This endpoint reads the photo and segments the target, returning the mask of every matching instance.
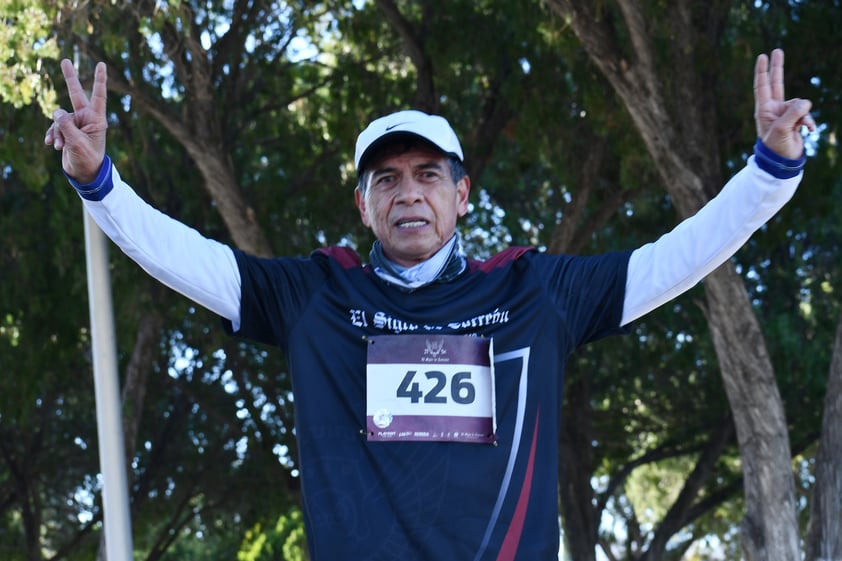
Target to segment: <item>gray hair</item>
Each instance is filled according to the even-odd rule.
[[[433,147],[433,145],[427,142],[422,139],[418,138],[399,143],[397,149],[394,143],[382,148],[378,153],[367,159],[369,162],[376,161],[385,154],[399,154],[404,153],[420,145],[423,146]],[[462,161],[457,157],[453,155],[443,153],[447,158],[452,181],[456,183],[467,176],[467,172]],[[357,189],[364,194],[372,172],[369,166],[369,169],[363,169],[358,178]]]

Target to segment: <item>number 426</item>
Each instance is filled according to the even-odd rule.
[[[435,381],[433,386],[426,394],[421,390],[419,382],[414,381],[417,371],[408,370],[396,391],[396,398],[409,398],[412,403],[417,403],[423,399],[423,403],[438,404],[443,404],[447,403],[446,387],[450,381],[450,397],[457,404],[469,404],[474,402],[476,395],[475,386],[470,382],[471,372],[466,371],[453,374],[451,380],[443,371],[428,371],[423,373],[426,379]]]

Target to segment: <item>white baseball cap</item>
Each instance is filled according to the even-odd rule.
[[[355,168],[359,174],[366,164],[366,160],[373,152],[373,148],[381,145],[385,140],[394,135],[403,135],[410,134],[421,138],[431,143],[444,153],[457,157],[461,162],[464,158],[462,148],[455,133],[446,119],[440,116],[432,115],[416,110],[404,110],[384,116],[373,121],[360,133],[357,139],[355,153]]]

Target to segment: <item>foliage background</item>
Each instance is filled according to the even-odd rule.
[[[397,108],[416,107],[445,114],[462,137],[473,182],[472,212],[459,227],[472,253],[483,257],[508,244],[533,244],[551,251],[590,253],[637,246],[654,239],[678,221],[670,196],[628,113],[562,16],[542,3],[455,0],[446,6],[424,1],[251,2],[0,0],[0,372],[0,558],[14,560],[89,559],[97,553],[102,525],[80,203],[60,172],[59,156],[42,144],[51,109],[68,104],[57,62],[73,57],[88,83],[96,60],[109,63],[109,153],[124,175],[150,203],[212,237],[260,254],[304,255],[317,245],[349,244],[365,255],[371,240],[352,207],[354,135],[372,118]],[[217,319],[151,280],[116,250],[111,257],[126,424],[136,559],[302,559],[304,554],[291,389],[282,353],[224,338]],[[793,201],[734,257],[769,347],[787,415],[802,531],[807,523],[839,302],[840,179],[838,139],[842,10],[836,1],[722,2],[645,3],[657,52],[668,60],[678,42],[666,16],[677,6],[693,10],[699,30],[717,20],[718,35],[699,37],[693,59],[704,81],[699,92],[716,116],[708,137],[685,140],[708,143],[722,181],[741,167],[753,144],[751,72],[754,55],[780,45],[787,51],[787,94],[813,99],[821,131],[810,139],[808,173]],[[589,518],[600,521],[588,546],[605,559],[737,559],[743,503],[738,449],[700,287],[637,322],[631,335],[595,345],[573,356],[568,373],[568,416],[577,464],[561,474],[562,484],[579,481],[591,490]],[[665,552],[649,548],[713,436],[722,444],[695,499],[695,510],[672,532]],[[569,513],[563,520],[565,535],[590,535]],[[599,2],[598,18],[620,17],[614,2]]]

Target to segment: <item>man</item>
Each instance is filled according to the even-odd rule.
[[[63,168],[97,222],[122,250],[158,279],[223,317],[229,333],[278,346],[288,354],[293,381],[305,517],[311,559],[556,560],[558,548],[557,447],[564,364],[574,348],[614,332],[684,291],[727,259],[794,194],[805,161],[800,126],[814,127],[808,101],[783,97],[783,52],[757,58],[754,75],[758,140],[753,158],[706,207],[657,241],[636,250],[589,257],[552,256],[527,248],[511,248],[483,262],[465,257],[460,248],[455,223],[467,212],[470,187],[458,139],[445,119],[411,110],[374,120],[358,137],[355,160],[360,180],[354,196],[363,222],[377,237],[367,266],[348,248],[321,248],[307,258],[258,259],[209,239],[146,205],[121,178],[105,154],[105,66],[98,64],[91,99],[87,98],[69,61],[61,62],[74,112],[57,111],[44,141],[62,151]]]

